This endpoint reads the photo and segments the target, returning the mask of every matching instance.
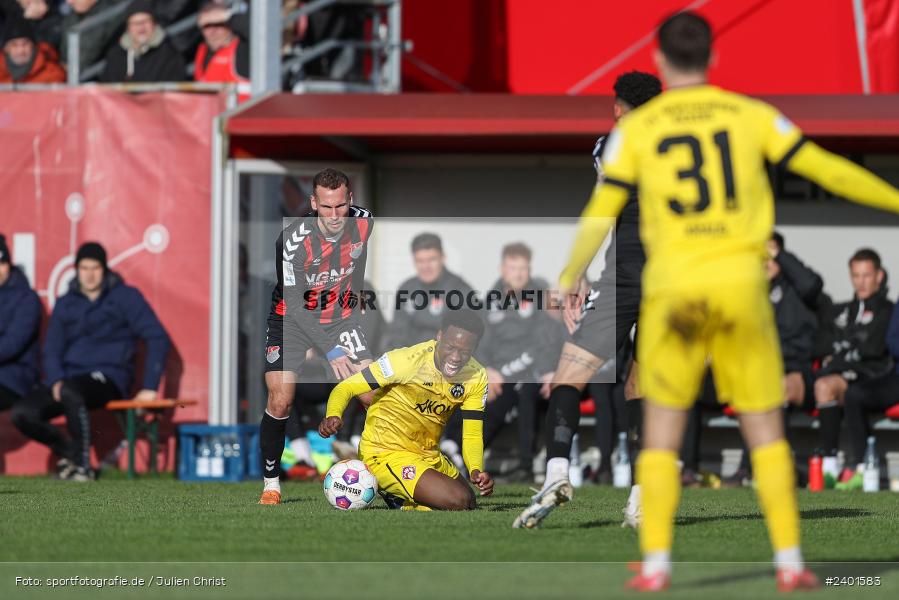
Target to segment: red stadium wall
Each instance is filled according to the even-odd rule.
[[[412,59],[404,63],[404,83],[409,90],[451,91],[455,88],[415,63],[418,58],[472,91],[508,91],[519,94],[550,94],[571,93],[608,94],[616,74],[629,69],[654,70],[651,57],[653,29],[665,15],[694,4],[710,20],[716,32],[719,59],[711,74],[713,82],[749,94],[855,94],[863,92],[852,0],[698,0],[655,0],[648,2],[602,2],[591,0],[464,0],[436,5],[425,0],[404,2],[404,37],[413,41]],[[864,0],[870,79],[873,93],[899,93],[899,0]],[[574,87],[601,68],[601,76],[579,88]]]
[[[207,95],[175,94],[130,95],[88,88],[69,91],[0,94],[0,126],[4,142],[0,146],[1,230],[12,244],[13,262],[23,264],[49,311],[73,275],[73,252],[84,241],[97,240],[106,247],[111,267],[142,292],[171,336],[173,345],[161,389],[164,396],[199,399],[199,405],[176,412],[175,421],[206,421],[208,406],[208,323],[210,283],[210,201],[212,120],[225,109],[223,98]],[[0,415],[0,472],[18,475],[43,472],[51,460],[44,446],[27,442],[9,422],[8,415]],[[121,440],[121,432],[111,415],[96,411],[92,417],[96,453],[101,457]],[[162,465],[173,465],[172,442],[163,445]],[[146,447],[141,447],[138,456],[146,458]]]

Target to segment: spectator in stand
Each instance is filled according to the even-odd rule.
[[[24,17],[32,26],[34,30],[36,41],[46,43],[55,49],[59,48],[62,36],[62,17],[59,13],[58,8],[54,3],[47,0],[0,0],[0,11],[4,22],[18,16]]]
[[[0,233],[0,410],[9,409],[27,393],[31,390],[39,377],[38,360],[39,327],[41,319],[41,303],[37,294],[32,290],[24,273],[17,267],[11,264],[9,249],[4,236]]]
[[[484,300],[487,324],[476,358],[486,367],[489,384],[484,429],[484,444],[488,447],[506,424],[518,417],[518,465],[504,476],[510,481],[533,481],[533,465],[537,407],[541,397],[549,398],[549,387],[564,338],[563,325],[548,315],[549,303],[548,284],[545,280],[533,277],[531,271],[532,250],[523,243],[514,243],[503,247],[500,268],[500,277],[488,291]],[[461,461],[462,415],[454,415],[449,422],[441,448],[458,466]]]
[[[37,42],[31,24],[22,18],[17,16],[7,20],[3,30],[3,59],[0,63],[0,83],[10,83],[25,84],[40,83],[44,84],[65,82],[66,78],[65,70],[59,65],[56,51],[46,42]]]
[[[849,261],[850,275],[855,293],[852,301],[835,305],[832,321],[834,339],[832,354],[825,359],[814,386],[814,394],[820,417],[821,439],[824,455],[823,467],[826,481],[831,487],[838,475],[841,481],[850,479],[855,472],[845,468],[842,474],[838,473],[837,460],[842,408],[847,391],[851,388],[883,377],[892,371],[892,359],[886,344],[886,335],[894,305],[887,299],[886,275],[881,266],[881,259],[876,251],[865,248],[857,251]]]
[[[884,411],[899,403],[899,310],[894,306],[886,337],[886,344],[896,366],[892,372],[884,376],[849,386],[844,399],[844,411],[850,439],[850,451],[848,465],[855,465],[855,471],[849,479],[836,485],[837,489],[853,490],[862,488],[863,482],[863,463],[867,437],[872,434],[868,418],[868,413]]]
[[[171,44],[163,27],[157,23],[151,0],[133,0],[126,13],[126,30],[107,55],[105,69],[100,81],[107,82],[173,82],[185,80],[185,66],[181,55]]]
[[[91,241],[78,248],[75,264],[77,273],[67,293],[57,300],[45,338],[43,367],[45,382],[12,408],[12,421],[24,434],[49,446],[58,458],[57,473],[60,478],[86,482],[95,478],[90,463],[90,423],[88,410],[104,407],[110,400],[124,398],[131,389],[136,338],[142,339],[146,347],[142,387],[135,400],[155,400],[170,344],[168,336],[151,308],[137,289],[126,285],[120,276],[107,268],[105,248]],[[48,421],[61,414],[66,414],[69,441]]]
[[[403,282],[397,291],[392,323],[388,326],[385,347],[392,349],[410,346],[432,339],[440,328],[448,294],[452,292],[454,301],[458,299],[458,294],[467,299],[472,290],[471,286],[460,277],[448,270],[445,265],[445,258],[440,237],[433,233],[421,233],[413,239],[411,246],[416,275]]]
[[[211,0],[202,6],[198,15],[198,24],[203,36],[203,41],[198,48],[195,57],[195,69],[194,78],[196,82],[217,83],[237,83],[239,100],[244,101],[250,97],[249,61],[249,44],[239,36],[233,27],[231,10],[220,0]]]
[[[103,59],[122,28],[124,21],[124,12],[118,17],[108,20],[97,26],[84,32],[80,37],[79,52],[79,63],[81,71]],[[117,4],[121,0],[66,0],[72,11],[63,18],[63,31],[68,31],[85,20],[105,12]],[[63,39],[60,51],[63,64],[68,63],[67,44]]]

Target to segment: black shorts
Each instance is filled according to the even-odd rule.
[[[330,350],[316,348],[312,341],[293,319],[272,312],[269,316],[267,326],[265,356],[265,372],[276,372],[287,371],[298,373],[306,358],[307,350],[314,349],[323,355]],[[354,362],[373,359],[363,330],[355,314],[350,317],[321,326],[330,337],[339,341],[340,345],[352,350],[355,355]],[[329,379],[333,379],[333,374],[329,368],[324,370]]]
[[[642,294],[639,278],[629,278],[625,280],[619,275],[617,285],[614,281],[605,283],[601,279],[596,286],[592,289],[585,304],[579,326],[571,336],[570,341],[579,347],[602,359],[609,360],[615,357],[619,348],[624,344],[638,320],[640,303]]]

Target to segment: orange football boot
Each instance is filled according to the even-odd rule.
[[[279,505],[281,502],[281,495],[280,491],[276,490],[264,490],[259,501],[259,505]]]

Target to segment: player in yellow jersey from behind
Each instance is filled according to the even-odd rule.
[[[696,396],[709,358],[721,399],[735,407],[751,456],[759,500],[774,550],[778,589],[785,591],[818,587],[817,578],[805,568],[801,552],[794,467],[781,419],[783,365],[765,278],[765,248],[773,227],[774,210],[765,161],[777,163],[842,197],[899,213],[899,191],[876,176],[804,139],[800,131],[772,106],[707,84],[712,35],[709,24],[695,13],[683,12],[669,18],[659,27],[655,60],[667,91],[623,117],[609,136],[603,157],[606,178],[596,189],[582,217],[572,255],[560,279],[561,290],[571,293],[631,192],[637,188],[641,204],[641,235],[647,252],[638,347],[639,385],[646,398],[643,449],[637,461],[637,483],[642,487],[643,521],[639,534],[643,563],[628,588],[655,592],[669,587],[674,518],[681,493],[677,458],[690,406]]]
[[[483,321],[472,311],[459,310],[446,312],[436,339],[405,348],[389,351],[363,370],[339,383],[329,397],[326,416],[319,426],[319,434],[327,438],[342,427],[342,415],[350,399],[354,396],[374,390],[373,400],[368,410],[358,454],[378,480],[379,487],[390,505],[394,499],[403,500],[403,509],[467,510],[476,507],[475,494],[452,462],[440,452],[438,444],[447,422],[454,411],[460,409],[463,421],[462,452],[468,471],[468,479],[484,497],[492,493],[494,484],[489,474],[483,470],[483,419],[487,393],[487,371],[471,356],[484,332]]]

